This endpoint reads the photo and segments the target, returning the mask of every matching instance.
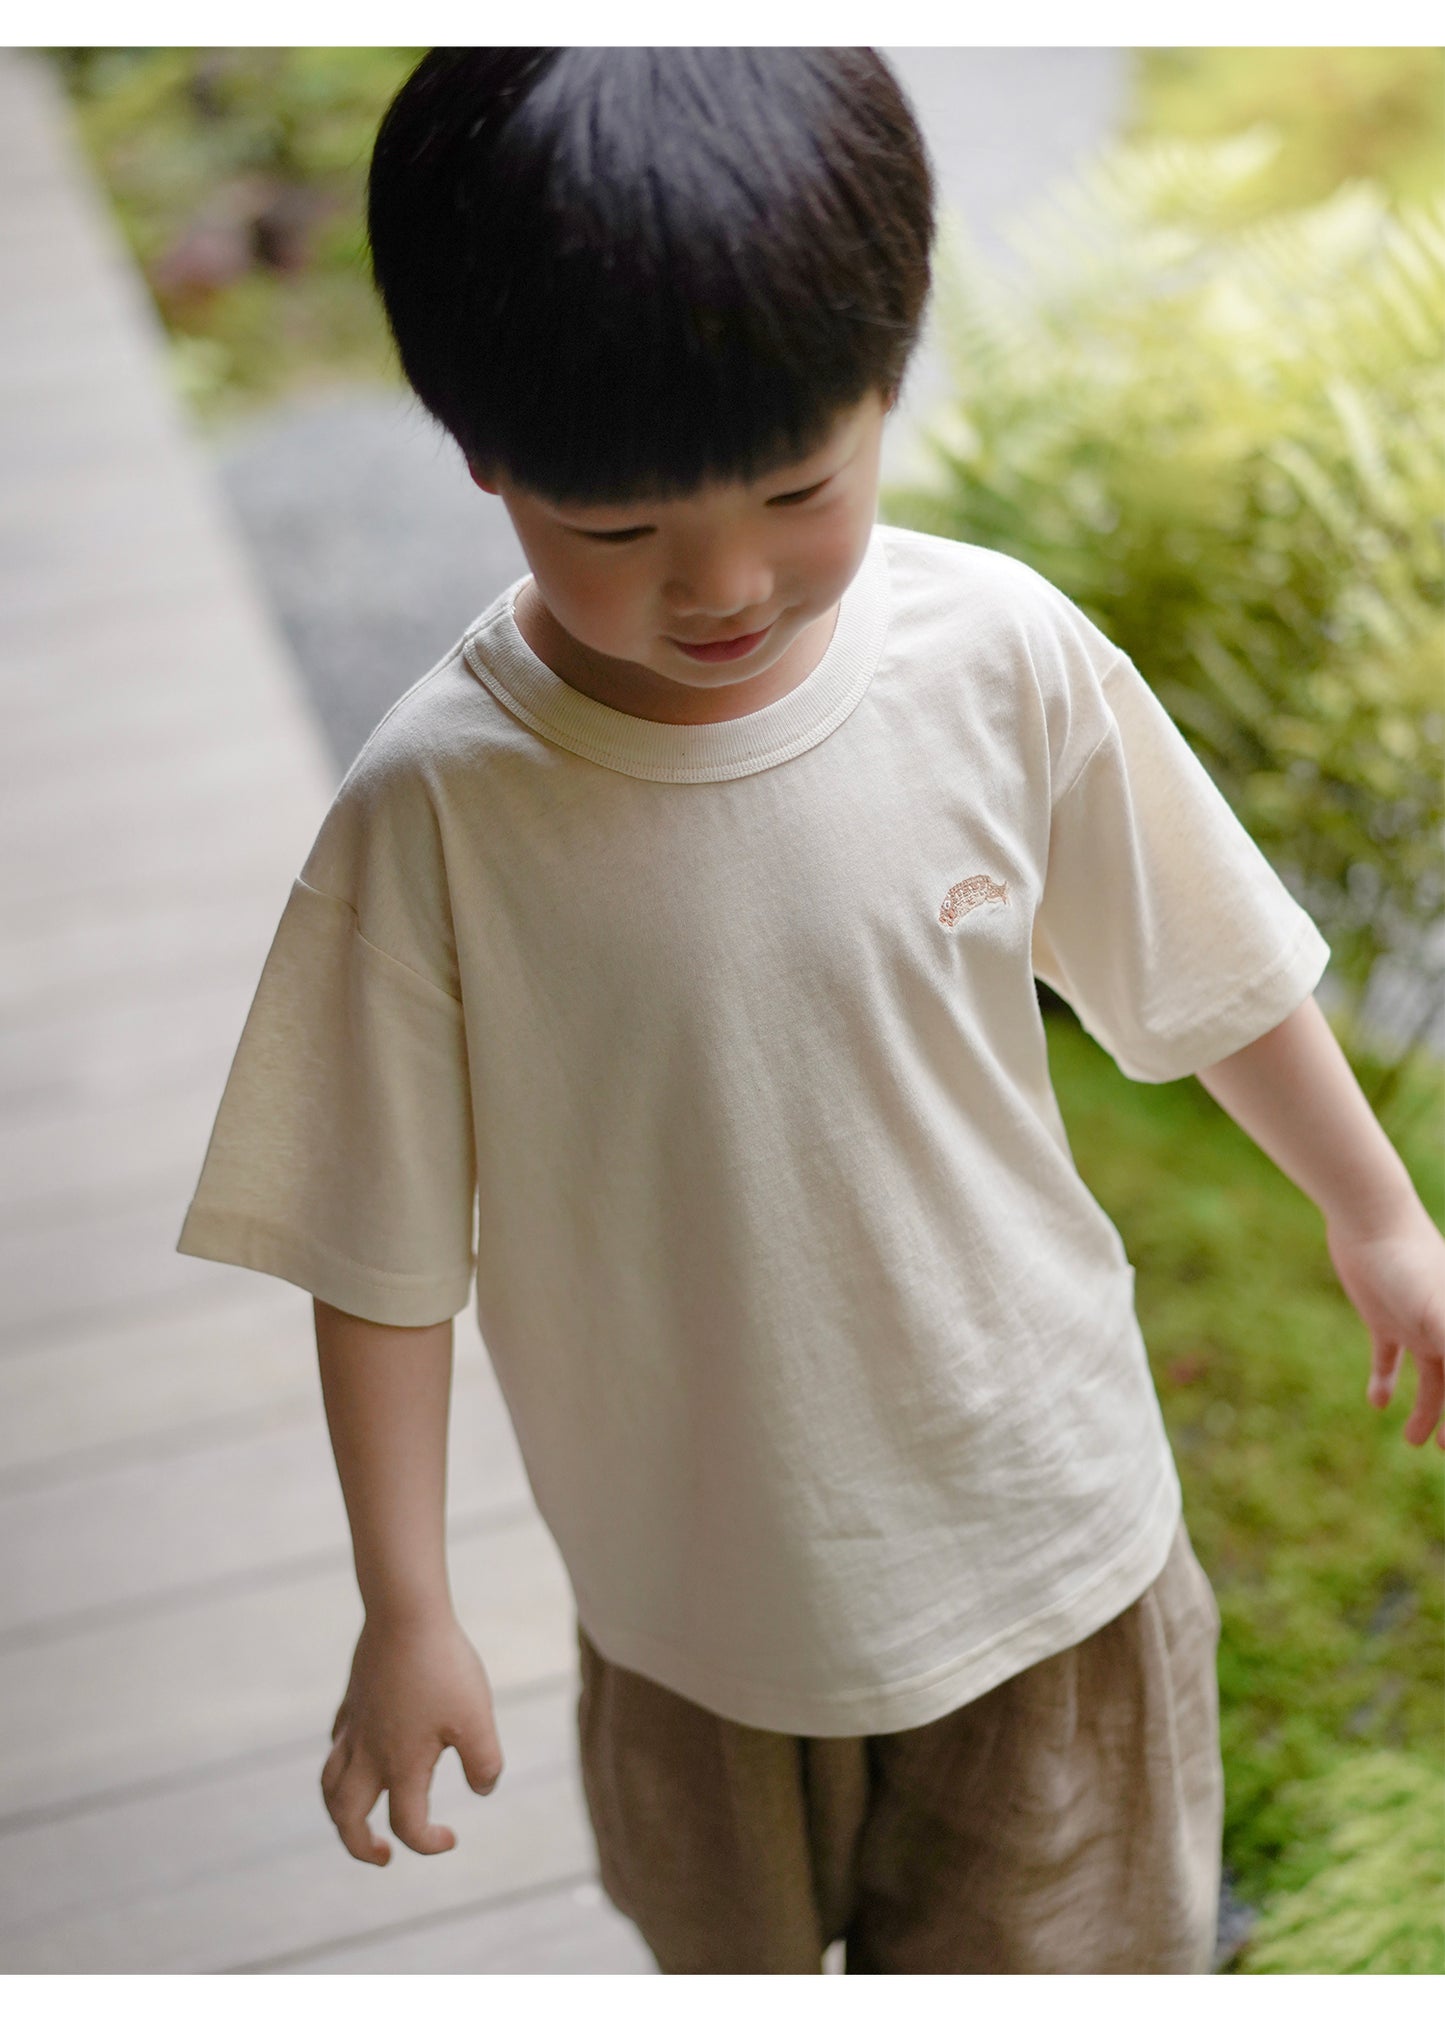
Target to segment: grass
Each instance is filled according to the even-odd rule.
[[[1420,1889],[1421,1845],[1440,1847],[1445,1766],[1445,1530],[1439,1450],[1406,1446],[1400,1432],[1414,1399],[1414,1364],[1408,1364],[1386,1413],[1366,1404],[1369,1334],[1335,1277],[1319,1212],[1192,1078],[1163,1085],[1131,1084],[1069,1017],[1049,1019],[1050,1060],[1080,1173],[1119,1228],[1137,1275],[1138,1312],[1180,1474],[1191,1537],[1216,1589],[1223,1620],[1219,1670],[1226,1785],[1225,1859],[1246,1902],[1269,1908],[1239,1968],[1262,1971],[1433,1971],[1376,1962],[1436,1957],[1445,1880]],[[1418,1055],[1399,1077],[1384,1120],[1433,1219],[1445,1224],[1445,1071]],[[1404,1935],[1355,1906],[1356,1941],[1329,1924],[1338,1893],[1319,1880],[1347,1851],[1373,1765],[1397,1766],[1382,1804],[1404,1805],[1414,1827],[1354,1854],[1358,1874],[1406,1902]],[[1378,1062],[1355,1061],[1366,1092],[1380,1079]],[[1292,1924],[1283,1906],[1304,1892],[1304,1908]],[[1311,1964],[1352,1950],[1355,1965]]]

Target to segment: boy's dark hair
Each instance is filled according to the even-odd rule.
[[[368,223],[374,273],[408,381],[474,465],[560,504],[674,498],[709,482],[748,482],[812,454],[841,412],[872,390],[896,394],[918,337],[928,293],[935,224],[933,167],[906,98],[888,66],[871,48],[498,48],[433,49],[405,82],[380,124],[370,167]]]

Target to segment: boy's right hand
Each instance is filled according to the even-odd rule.
[[[346,1848],[356,1859],[385,1866],[392,1848],[369,1827],[368,1816],[382,1790],[390,1791],[389,1821],[398,1839],[420,1854],[448,1852],[457,1842],[451,1828],[427,1820],[430,1785],[436,1761],[448,1746],[456,1748],[470,1787],[484,1796],[494,1788],[504,1766],[495,1728],[490,1685],[480,1658],[451,1611],[444,1607],[432,1613],[393,1620],[367,1618],[357,1642],[349,1682],[332,1728],[333,1746],[320,1778],[326,1808]]]

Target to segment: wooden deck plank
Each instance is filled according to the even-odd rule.
[[[233,986],[244,1017],[289,887],[270,879],[259,886],[263,903],[251,909],[252,917],[241,922],[217,895],[198,894],[192,906],[181,894],[147,908],[142,918],[153,939],[148,947],[136,931],[137,916],[116,914],[87,933],[81,921],[67,921],[65,929],[30,942],[10,935],[8,970],[0,979],[0,1015],[9,1031],[75,1012],[77,1005],[100,1001],[127,1009],[150,1006],[162,1017],[172,987],[202,982],[219,990]],[[239,1039],[241,1024],[238,1019],[231,1031]]]
[[[255,645],[248,633],[216,635],[212,585],[203,580],[184,595],[179,587],[161,603],[134,603],[118,608],[104,627],[31,628],[10,643],[4,677],[8,737],[49,742],[56,752],[113,750],[117,735],[150,746],[173,728],[182,762],[187,738],[195,732],[222,734],[255,727],[247,676]],[[77,684],[85,688],[86,706],[82,712],[56,707]],[[104,679],[105,671],[125,665],[127,680]],[[30,745],[7,743],[7,756],[29,751]],[[176,666],[190,671],[186,680],[172,678]]]
[[[202,831],[178,863],[179,837],[153,831],[132,838],[124,855],[87,862],[83,850],[61,843],[32,892],[0,897],[0,926],[9,953],[0,988],[7,1029],[16,1021],[73,1013],[104,991],[106,1003],[165,994],[177,969],[218,976],[246,969],[253,984],[314,830],[275,828],[296,849],[276,850],[269,806],[260,815],[268,833],[248,837],[242,831]]]
[[[155,1190],[117,1199],[105,1194],[67,1206],[53,1218],[22,1228],[9,1221],[0,1224],[0,1282],[7,1290],[0,1322],[0,1354],[111,1314],[118,1320],[148,1305],[158,1309],[168,1300],[183,1301],[201,1281],[222,1274],[236,1281],[246,1275],[238,1268],[180,1255],[175,1250],[190,1191],[188,1186],[168,1181]]]
[[[264,1579],[323,1559],[350,1565],[349,1531],[322,1413],[313,1394],[264,1420],[239,1416],[158,1455],[142,1447],[108,1463],[0,1493],[0,1532],[9,1542],[0,1563],[0,1653],[16,1633],[63,1634],[76,1618],[116,1619],[134,1608],[165,1606],[186,1591],[198,1595],[209,1582]],[[509,1417],[489,1365],[472,1365],[454,1376],[448,1472],[448,1516],[454,1533],[474,1532],[489,1521],[520,1519],[534,1507]]]
[[[0,1520],[11,1543],[0,1577],[0,1966],[13,1973],[318,1971],[377,1941],[426,1968],[426,1931],[452,1931],[480,1971],[622,1970],[618,1920],[572,1894],[594,1863],[574,1761],[575,1645],[566,1570],[535,1509],[497,1385],[470,1312],[458,1318],[448,1492],[453,1592],[494,1685],[507,1772],[491,1799],[468,1792],[453,1754],[437,1768],[438,1815],[458,1825],[459,1849],[431,1862],[399,1848],[386,1872],[355,1863],[340,1846],[316,1787],[362,1614],[317,1378],[309,1296],[298,1287],[174,1251],[228,1068],[281,910],[334,790],[333,767],[220,496],[175,406],[154,311],[74,148],[55,81],[37,55],[0,51],[0,669],[8,737],[0,747],[0,1280]]]
[[[155,1452],[233,1417],[319,1408],[309,1301],[301,1290],[261,1274],[239,1275],[239,1284],[218,1273],[197,1275],[186,1298],[145,1308],[121,1320],[107,1304],[70,1326],[15,1340],[0,1358],[0,1481],[7,1489],[97,1465],[145,1445]]]
[[[310,1298],[298,1288],[260,1273],[199,1274],[185,1299],[150,1306],[122,1320],[105,1307],[66,1330],[50,1329],[39,1339],[15,1343],[0,1359],[0,1483],[8,1493],[21,1487],[105,1466],[143,1449],[155,1456],[192,1438],[206,1440],[238,1418],[252,1424],[320,1410]],[[472,1312],[464,1311],[454,1322],[456,1382],[494,1382]]]
[[[167,1185],[189,1189],[201,1167],[225,1070],[218,1073],[177,1075],[168,1088],[141,1090],[127,1097],[60,1105],[43,1115],[32,1109],[17,1116],[0,1109],[0,1213],[12,1229],[29,1229],[63,1212],[67,1203]]]
[[[181,862],[183,831],[141,830],[129,839],[126,849],[86,860],[82,850],[62,842],[26,891],[13,876],[0,892],[0,927],[8,957],[0,988],[7,1030],[27,1018],[69,1017],[110,1002],[112,982],[134,1002],[144,989],[149,957],[156,964],[154,995],[168,994],[175,957],[194,947],[197,972],[207,966],[216,977],[239,965],[251,965],[253,984],[315,829],[271,821],[269,807],[262,803],[252,815],[262,834],[200,829]]]
[[[204,1082],[214,1105],[219,1099],[249,1003],[244,982],[201,974],[178,976],[169,989],[138,1001],[73,1004],[49,1017],[10,1026],[0,1053],[0,1121],[19,1119],[45,1107],[59,1121],[91,1105],[101,1108]],[[190,1147],[198,1164],[205,1147]]]
[[[28,1641],[0,1643],[0,1706],[5,1709],[6,1747],[0,1762],[0,1825],[15,1824],[13,1816],[93,1798],[161,1776],[173,1777],[328,1729],[341,1696],[362,1613],[349,1560],[335,1554],[323,1566],[273,1571],[258,1580],[216,1581],[203,1593],[188,1592],[174,1604]],[[455,1604],[497,1691],[537,1685],[575,1664],[570,1590],[557,1549],[538,1517],[528,1511],[451,1542],[449,1559]]]
[[[384,1869],[355,1861],[342,1846],[324,1809],[317,1782],[329,1747],[329,1721],[264,1759],[235,1762],[158,1792],[141,1792],[101,1808],[33,1824],[0,1838],[0,1968],[9,1973],[189,1973],[295,1971],[299,1956],[311,1956],[311,1971],[327,1971],[325,1953],[379,1940],[408,1948],[419,1971],[429,1971],[424,1921],[477,1912],[490,1904],[490,1931],[500,1953],[512,1941],[509,1899],[563,1883],[572,1888],[596,1866],[576,1761],[576,1671],[560,1668],[525,1693],[497,1692],[497,1719],[507,1766],[494,1792],[484,1798],[470,1791],[454,1750],[437,1762],[429,1816],[454,1828],[458,1844],[444,1855],[422,1857],[395,1840],[381,1799],[371,1823],[394,1850]]]
[[[0,817],[0,851],[17,852],[52,823],[60,834],[83,823],[91,832],[92,850],[98,836],[114,836],[114,846],[126,853],[148,841],[152,832],[165,836],[174,852],[176,835],[214,822],[218,805],[228,810],[228,821],[242,806],[264,807],[276,784],[274,737],[265,731],[196,741],[200,748],[180,762],[177,749],[156,751],[151,745],[126,754],[124,766],[118,764],[115,749],[58,771],[32,772],[9,782]]]
[[[411,1925],[312,1952],[256,1971],[306,1974],[655,1974],[657,1965],[637,1929],[613,1907],[590,1872],[528,1894],[449,1915],[425,1918]]]

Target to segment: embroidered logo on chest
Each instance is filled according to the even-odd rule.
[[[947,893],[938,917],[940,924],[947,928],[953,928],[961,918],[979,906],[992,902],[1008,903],[1007,883],[996,881],[986,874],[978,873],[954,884]]]

